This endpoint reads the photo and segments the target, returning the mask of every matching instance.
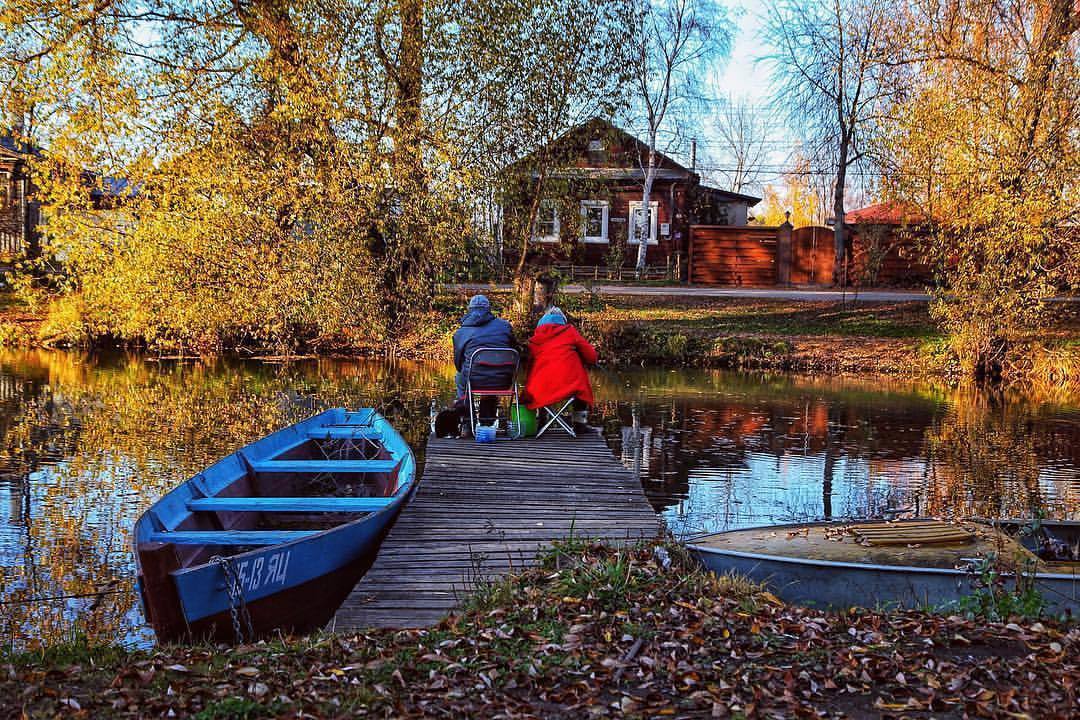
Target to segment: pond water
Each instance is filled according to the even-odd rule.
[[[1013,517],[1042,512],[1051,517],[1080,518],[1080,402],[1042,399],[1019,393],[992,395],[913,381],[714,372],[635,370],[594,374],[598,402],[593,414],[617,456],[639,474],[649,499],[676,535],[823,517],[860,517],[903,508],[917,514]],[[210,363],[160,362],[137,356],[99,357],[44,351],[0,354],[0,643],[20,649],[78,634],[140,646],[153,642],[135,599],[129,532],[137,515],[163,493],[215,459],[279,427],[334,405],[380,407],[422,452],[432,397],[448,402],[453,392],[453,368],[430,364],[319,360],[282,365],[221,361]]]

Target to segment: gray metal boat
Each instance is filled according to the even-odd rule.
[[[764,526],[699,536],[688,541],[688,546],[708,569],[719,574],[738,574],[766,584],[773,593],[788,602],[837,610],[854,606],[920,608],[948,605],[973,591],[977,578],[972,569],[981,559],[993,558],[999,568],[1025,568],[1046,601],[1049,614],[1080,616],[1080,562],[1069,559],[1046,560],[1036,553],[1048,547],[1047,536],[1057,539],[1056,550],[1075,550],[1080,523],[1043,521],[1037,532],[1021,537],[1007,530],[1023,526],[1017,520],[993,525],[971,522],[955,523],[927,520],[903,520],[890,523],[882,522],[853,523],[827,522]]]

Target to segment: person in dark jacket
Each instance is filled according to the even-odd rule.
[[[456,406],[467,413],[466,378],[469,377],[471,356],[479,348],[517,348],[510,323],[493,315],[488,298],[480,293],[470,299],[467,313],[461,321],[461,326],[453,335],[454,361],[457,372],[456,378],[457,396]],[[484,364],[472,369],[471,379],[474,388],[505,388],[510,386],[513,380],[514,365]],[[496,398],[485,398],[481,401],[480,418],[482,424],[490,424],[494,417]],[[484,360],[500,362],[499,358],[489,358]]]
[[[555,404],[571,396],[575,398],[573,405],[573,420],[576,433],[588,432],[588,409],[593,403],[593,394],[586,367],[596,365],[598,361],[597,351],[568,321],[564,313],[557,306],[548,309],[537,325],[536,331],[529,342],[530,364],[525,386],[529,409],[534,409]]]

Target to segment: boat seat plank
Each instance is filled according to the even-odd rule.
[[[260,460],[251,462],[253,470],[258,473],[358,473],[391,472],[397,465],[397,461],[391,460]]]
[[[192,511],[274,512],[371,512],[379,510],[391,504],[396,498],[390,497],[210,497],[190,500],[187,504],[188,509]]]
[[[253,530],[248,531],[232,530],[210,531],[184,531],[155,532],[151,534],[149,540],[155,542],[189,545],[245,546],[274,545],[318,534],[316,530]]]
[[[351,426],[322,426],[308,430],[306,434],[309,439],[364,439],[377,441],[382,439],[382,433],[375,429],[369,427]]]

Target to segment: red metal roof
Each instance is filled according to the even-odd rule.
[[[914,205],[900,202],[885,202],[868,206],[845,213],[845,223],[850,224],[865,224],[898,225],[916,224],[925,220],[926,214]]]

